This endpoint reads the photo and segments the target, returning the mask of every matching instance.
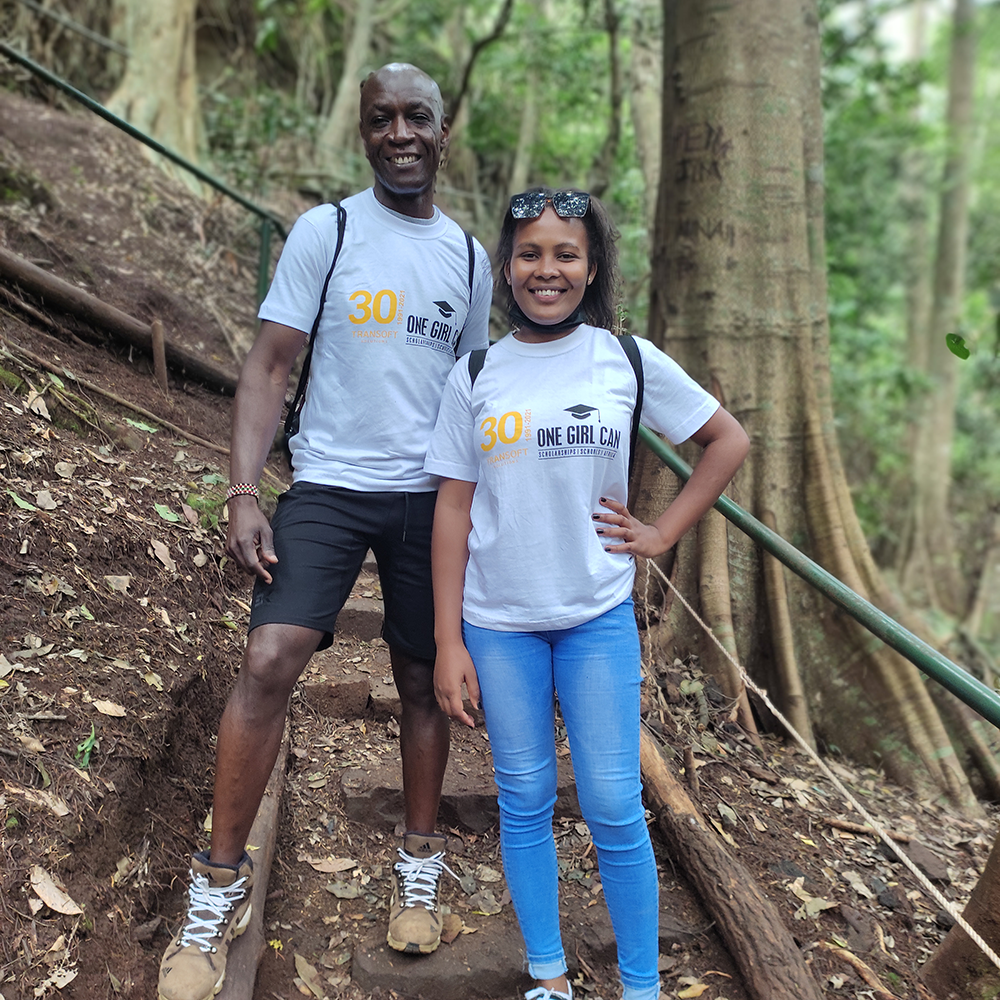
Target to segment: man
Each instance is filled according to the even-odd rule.
[[[449,721],[437,706],[433,689],[434,644],[430,571],[430,536],[437,480],[423,473],[424,457],[446,378],[457,356],[486,345],[491,286],[488,255],[433,205],[435,179],[449,136],[439,88],[425,73],[407,64],[388,64],[367,78],[361,90],[360,130],[375,186],[342,202],[347,215],[342,248],[333,267],[315,340],[299,431],[290,440],[295,481],[269,523],[257,506],[256,487],[281,414],[289,374],[311,331],[338,240],[337,208],[324,204],[303,214],[290,233],[261,311],[261,329],[243,367],[234,406],[227,553],[256,577],[248,641],[238,678],[223,714],[218,735],[211,851],[194,855],[187,917],[160,963],[160,1000],[209,1000],[222,985],[229,942],[249,923],[249,892],[254,874],[245,844],[280,745],[289,694],[313,652],[330,645],[335,621],[370,548],[378,561],[385,611],[384,631],[402,707],[401,744],[406,832],[396,863],[387,940],[395,950],[431,953],[441,940],[437,895],[446,841],[435,828],[449,745]]]

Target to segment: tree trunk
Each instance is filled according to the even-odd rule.
[[[591,168],[587,189],[601,198],[609,185],[620,141],[623,94],[623,78],[619,48],[620,17],[613,0],[604,0],[605,26],[608,36],[609,58],[609,77],[610,85],[608,130],[603,144]]]
[[[1000,972],[960,926],[955,925],[923,968],[921,976],[939,1000],[967,1000],[967,998],[996,996],[1000,985]],[[1000,838],[997,839],[988,858],[985,870],[972,894],[963,914],[966,921],[987,943],[994,951],[1000,950]]]
[[[863,596],[886,609],[893,601],[873,562],[854,513],[835,438],[830,385],[824,246],[818,19],[815,0],[753,0],[719,9],[687,0],[664,0],[664,86],[663,150],[653,258],[650,338],[663,346],[701,383],[712,387],[752,435],[752,452],[729,492],[759,517],[773,517],[775,528]],[[729,549],[735,643],[745,666],[770,688],[784,711],[797,696],[772,668],[777,650],[798,662],[818,742],[879,765],[899,782],[944,790],[955,803],[974,812],[978,808],[949,739],[916,669],[836,610],[797,576],[767,588],[762,558],[748,538],[731,531]],[[673,574],[679,588],[691,598],[700,588],[698,562],[682,541]],[[682,654],[693,645],[684,611],[671,607],[657,645],[676,644],[683,628]],[[658,515],[662,485],[646,486],[647,462],[635,489],[639,517]]]
[[[537,95],[539,83],[537,70],[534,64],[529,64],[526,71],[526,87],[525,96],[521,109],[521,117],[517,144],[514,155],[509,184],[510,195],[523,191],[528,187],[531,169],[533,149],[537,133],[538,119]]]
[[[947,153],[943,179],[931,311],[927,327],[926,374],[932,385],[921,409],[911,457],[913,482],[900,581],[904,593],[958,617],[965,613],[968,594],[959,574],[948,500],[951,475],[951,454],[961,361],[949,352],[944,337],[955,331],[961,315],[968,222],[969,162],[971,147],[976,38],[974,0],[955,0],[950,59],[947,117]]]
[[[205,147],[204,126],[198,101],[195,56],[195,22],[196,0],[171,0],[150,4],[140,0],[114,0],[113,23],[118,25],[130,51],[124,76],[106,104],[110,110],[191,162],[199,162]],[[202,186],[192,175],[142,147],[147,155],[163,164],[165,169],[199,194]]]
[[[663,65],[663,38],[660,6],[657,0],[638,0],[634,3],[631,30],[631,55],[629,63],[629,101],[639,161],[645,183],[646,218],[650,227],[654,219],[659,180],[660,160],[660,130]]]
[[[335,99],[317,139],[317,159],[320,169],[336,174],[342,173],[351,160],[362,153],[357,129],[361,72],[369,59],[375,22],[375,0],[355,0],[350,34],[344,47],[344,60]]]

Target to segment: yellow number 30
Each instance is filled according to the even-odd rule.
[[[377,292],[374,296],[367,290],[358,290],[349,297],[351,301],[356,303],[356,313],[349,314],[350,321],[355,324],[363,324],[374,318],[377,323],[385,325],[391,323],[395,317],[397,309],[397,297],[395,291],[384,289]]]
[[[498,422],[495,417],[489,417],[481,423],[480,427],[488,441],[479,445],[483,451],[490,451],[497,443],[498,439],[505,444],[512,444],[521,438],[523,430],[523,422],[521,414],[515,410],[502,415]],[[508,421],[512,422],[512,429],[508,428]]]

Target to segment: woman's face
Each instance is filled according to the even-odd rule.
[[[516,228],[511,259],[504,265],[504,272],[516,303],[529,320],[545,325],[556,324],[570,316],[582,302],[587,286],[596,274],[596,266],[588,265],[588,236],[583,220],[576,218],[564,219],[558,216],[551,206],[547,206],[537,219],[520,221]],[[520,330],[518,336],[522,339],[529,339],[530,331]],[[549,339],[540,335],[537,339]]]

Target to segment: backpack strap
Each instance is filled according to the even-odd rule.
[[[476,380],[483,368],[488,348],[472,350],[468,356],[468,363],[471,382],[470,389],[474,386]]]
[[[617,338],[633,369],[636,378],[637,386],[636,396],[632,419],[630,438],[630,448],[628,468],[628,477],[630,481],[634,467],[643,401],[644,383],[644,377],[641,356],[633,335],[624,333]]]
[[[343,244],[346,228],[347,214],[345,209],[337,202],[337,239],[334,254],[321,291],[318,310],[310,331],[306,350],[296,390],[285,420],[283,444],[286,455],[290,458],[289,440],[299,431],[299,416],[302,408],[311,365],[311,358],[318,329],[323,312],[329,284]]]
[[[473,238],[468,231],[463,230],[467,248],[468,258],[468,281],[470,298],[469,303],[471,311],[475,273],[475,248]],[[458,340],[456,340],[455,349],[457,359]],[[459,334],[459,339],[466,326],[463,323],[463,327]],[[468,321],[468,312],[466,318],[466,324]]]

